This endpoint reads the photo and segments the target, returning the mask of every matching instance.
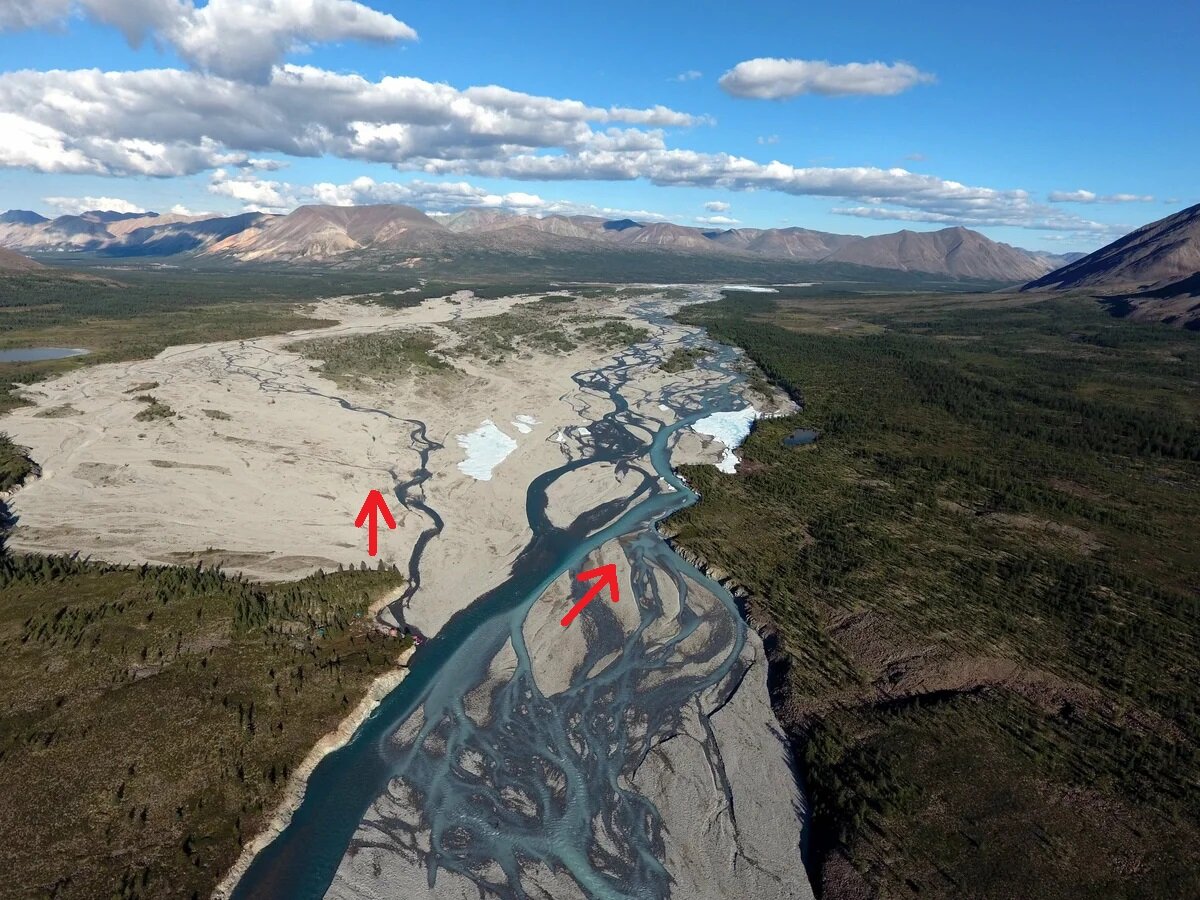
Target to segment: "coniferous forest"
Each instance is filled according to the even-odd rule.
[[[686,470],[704,499],[669,522],[681,543],[734,575],[753,594],[752,613],[769,637],[774,705],[792,736],[814,815],[807,864],[824,897],[909,896],[1167,897],[1200,894],[1200,716],[1194,684],[1200,661],[1200,335],[1110,318],[1089,298],[1042,300],[1030,296],[781,297],[730,293],[722,302],[684,309],[678,316],[739,347],[804,407],[798,416],[761,421],[743,448],[739,474],[729,478],[706,466]],[[789,448],[782,440],[799,427],[820,432],[813,445]]]
[[[403,581],[393,569],[321,573],[301,581],[274,585],[253,583],[208,567],[114,566],[69,557],[0,554],[0,678],[6,686],[0,726],[0,830],[22,838],[0,847],[0,897],[25,898],[35,884],[43,897],[206,897],[282,799],[287,779],[321,736],[333,730],[359,702],[371,681],[393,667],[406,642],[375,631],[366,612],[371,602]]]

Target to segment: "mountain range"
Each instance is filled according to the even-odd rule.
[[[120,257],[158,257],[182,255],[240,262],[348,264],[384,259],[418,267],[425,255],[448,257],[476,251],[523,256],[557,252],[657,252],[735,260],[825,262],[998,282],[1023,282],[1038,278],[1082,255],[1058,256],[1012,247],[960,226],[931,232],[906,231],[869,237],[828,233],[798,227],[713,229],[583,215],[527,216],[480,208],[435,217],[403,204],[363,206],[303,206],[285,215],[249,213],[225,217],[95,211],[51,219],[27,210],[12,210],[0,215],[0,246],[23,252],[73,251]]]
[[[1022,290],[1084,291],[1108,300],[1115,311],[1140,319],[1160,321],[1200,330],[1200,203],[1142,227],[1096,251],[1026,284]]]
[[[1013,247],[961,226],[926,232],[903,231],[866,237],[791,227],[714,229],[584,215],[528,216],[482,207],[433,216],[407,205],[303,206],[285,215],[253,213],[224,216],[91,211],[52,219],[24,209],[0,213],[0,272],[26,272],[43,266],[23,253],[76,252],[105,257],[162,258],[348,267],[381,264],[419,268],[433,263],[454,266],[479,253],[530,261],[562,254],[572,272],[581,253],[606,271],[617,265],[678,257],[682,266],[715,278],[736,271],[738,262],[757,264],[760,275],[779,277],[771,271],[772,263],[834,264],[971,281],[1023,283],[1022,291],[1085,292],[1102,300],[1116,313],[1200,330],[1200,203],[1135,230],[1091,254],[1056,255]]]

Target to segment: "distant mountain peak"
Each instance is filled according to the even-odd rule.
[[[977,232],[959,225],[928,232],[918,232],[906,229],[891,234],[877,235],[846,243],[826,257],[826,261],[834,261],[901,270],[943,274],[955,277],[997,281],[1017,282],[1041,275],[1050,267],[1049,263],[1003,243],[996,242]]]
[[[0,224],[35,225],[47,222],[50,220],[33,211],[27,210],[16,210],[14,209],[0,214]]]
[[[1025,285],[1023,290],[1087,290],[1099,296],[1126,299],[1123,310],[1138,318],[1167,321],[1191,328],[1200,328],[1200,313],[1194,300],[1200,293],[1200,203],[1144,226],[1087,255]]]
[[[1026,285],[1024,289],[1093,289],[1104,292],[1153,290],[1191,276],[1200,270],[1200,203],[1141,227],[1103,247]]]

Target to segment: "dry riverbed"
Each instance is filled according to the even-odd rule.
[[[42,466],[42,477],[19,492],[10,505],[18,520],[9,545],[22,551],[73,552],[121,563],[216,563],[254,578],[287,579],[368,561],[365,536],[352,523],[369,489],[385,493],[417,467],[409,420],[424,421],[429,438],[445,447],[431,455],[425,499],[445,520],[444,532],[424,551],[422,589],[414,599],[408,620],[427,633],[501,579],[529,537],[524,510],[525,489],[531,479],[579,449],[573,434],[589,425],[587,407],[570,375],[596,362],[594,347],[566,353],[530,352],[498,364],[464,357],[452,360],[455,370],[376,385],[340,386],[322,375],[314,361],[285,348],[302,340],[440,327],[452,322],[497,315],[533,297],[479,300],[463,294],[400,310],[343,301],[324,301],[312,315],[341,322],[337,326],[257,339],[171,348],[152,360],[90,367],[28,388],[23,395],[34,404],[6,416],[2,425]],[[517,445],[483,482],[459,469],[469,456],[458,440],[490,421]],[[430,524],[426,516],[396,508],[398,529],[381,533],[379,559],[405,570],[412,545]],[[592,469],[554,497],[556,520],[587,508],[594,495],[621,489]],[[645,394],[649,398],[665,375],[648,373]],[[141,416],[151,405],[147,396],[167,412],[157,417]],[[604,313],[619,316],[625,304],[613,302]],[[719,445],[698,456],[719,459]]]

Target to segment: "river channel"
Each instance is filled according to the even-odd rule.
[[[345,893],[334,880],[346,855],[383,848],[406,860],[432,890],[440,878],[467,879],[481,895],[514,898],[543,895],[526,884],[535,868],[568,878],[583,896],[605,900],[671,897],[672,874],[664,867],[664,834],[659,810],[634,785],[633,777],[653,746],[673,735],[698,697],[733,693],[743,673],[744,624],[731,594],[677,555],[656,531],[656,523],[699,499],[670,467],[670,448],[675,433],[708,414],[745,408],[738,353],[694,333],[682,340],[713,350],[697,366],[707,377],[665,391],[657,400],[672,411],[661,419],[634,408],[626,394],[632,375],[658,363],[677,344],[669,341],[661,311],[648,304],[637,312],[657,333],[602,366],[573,375],[592,424],[566,434],[581,452],[531,481],[525,508],[532,535],[505,582],[472,602],[415,652],[409,673],[345,747],[327,756],[311,774],[303,802],[282,834],[259,854],[237,885],[232,897],[301,900]],[[587,629],[586,659],[574,667],[567,688],[548,695],[538,684],[525,627],[531,614],[561,616],[573,599],[547,590],[606,554],[626,561],[621,603],[637,604],[632,625],[605,602],[595,600],[571,627]],[[637,487],[625,498],[599,503],[567,525],[554,525],[547,513],[547,494],[554,482],[585,466],[611,464]],[[430,452],[442,451],[417,428],[412,437],[422,451],[422,474]],[[420,472],[400,485],[400,500],[415,503]],[[435,540],[442,524],[436,523],[422,540]],[[419,588],[419,571],[410,571],[410,582]],[[586,587],[576,582],[575,599]]]

